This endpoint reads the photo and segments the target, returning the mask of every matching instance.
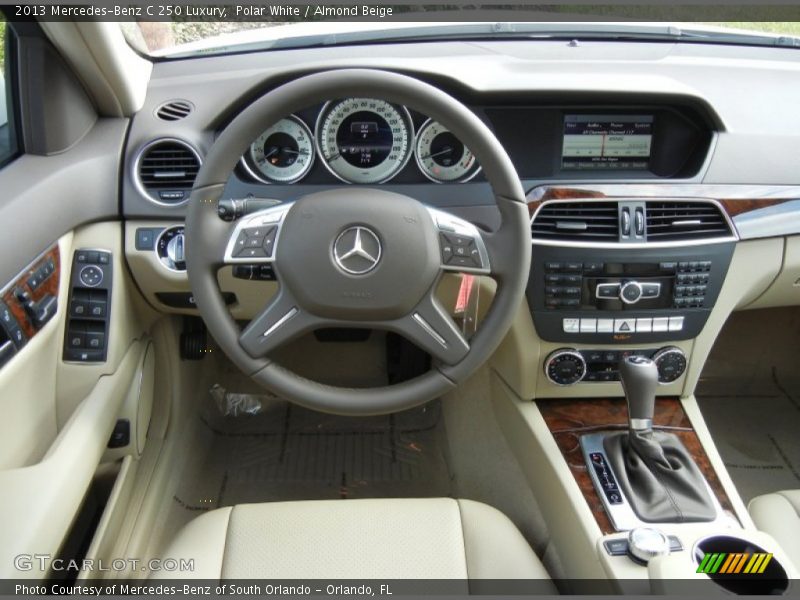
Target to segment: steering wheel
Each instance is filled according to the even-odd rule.
[[[242,371],[279,396],[309,408],[337,414],[372,415],[404,410],[433,399],[451,390],[484,364],[505,336],[524,296],[531,258],[528,212],[521,184],[508,155],[488,127],[459,101],[430,85],[402,74],[368,69],[343,69],[308,75],[282,85],[253,102],[232,120],[213,144],[197,177],[189,204],[185,231],[187,272],[198,309],[215,341]],[[466,220],[426,206],[407,196],[372,188],[348,186],[312,194],[228,223],[217,216],[217,203],[232,172],[254,136],[296,109],[343,97],[376,97],[412,108],[440,122],[473,151],[491,186],[502,221],[496,232],[482,231]],[[396,332],[431,354],[433,368],[416,378],[390,386],[371,388],[342,388],[314,382],[289,371],[268,357],[277,347],[307,332],[326,327],[372,328]],[[270,262],[281,285],[278,293],[244,329],[240,329],[228,311],[218,286],[217,271],[226,264]],[[435,297],[436,285],[447,270],[489,274],[498,284],[492,306],[475,335],[468,342]]]

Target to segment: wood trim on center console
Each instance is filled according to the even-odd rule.
[[[534,188],[527,195],[529,212],[532,216],[538,207],[545,201],[554,200],[574,200],[626,198],[673,198],[700,199],[704,198],[717,200],[731,218],[752,211],[765,208],[800,198],[800,186],[768,186],[659,183],[653,184],[625,184],[545,185]]]
[[[537,405],[594,516],[599,527],[604,535],[615,531],[592,482],[587,466],[584,460],[579,440],[581,435],[601,431],[627,429],[627,408],[624,398],[602,398],[598,399],[563,399],[537,400]],[[655,405],[654,428],[674,433],[683,443],[719,500],[722,509],[734,514],[732,505],[713,467],[678,398],[658,398]]]

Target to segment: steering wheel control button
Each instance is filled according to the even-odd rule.
[[[95,287],[101,284],[103,280],[103,271],[98,267],[91,265],[82,268],[79,273],[79,278],[82,284],[88,287]]]

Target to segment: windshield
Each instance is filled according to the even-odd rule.
[[[220,54],[253,50],[280,49],[382,42],[449,39],[558,39],[562,38],[613,39],[761,45],[800,46],[800,22],[707,22],[703,23],[561,22],[504,23],[492,22],[451,23],[421,22],[389,22],[302,20],[287,23],[285,15],[280,21],[195,22],[185,21],[161,22],[157,21],[120,23],[126,38],[137,50],[155,57],[174,58],[206,54]]]

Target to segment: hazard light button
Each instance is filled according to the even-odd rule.
[[[616,319],[614,322],[614,333],[631,333],[635,332],[635,319]]]

